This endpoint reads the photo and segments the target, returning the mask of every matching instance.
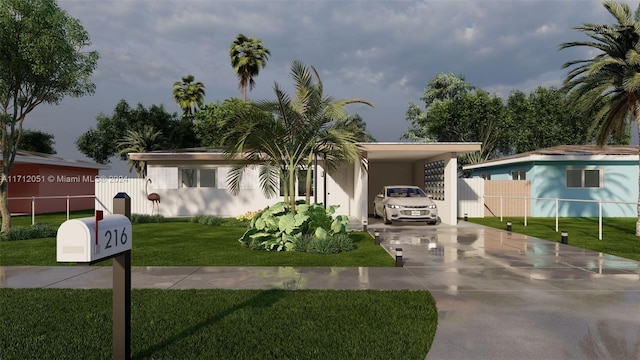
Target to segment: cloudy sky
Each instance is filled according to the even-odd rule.
[[[325,85],[325,92],[337,98],[355,97],[367,99],[375,104],[375,109],[352,105],[348,111],[360,114],[367,123],[367,128],[378,141],[397,142],[410,124],[404,119],[409,103],[419,103],[426,83],[439,73],[461,74],[473,85],[505,97],[514,89],[528,92],[539,86],[559,86],[566,73],[562,66],[566,61],[585,58],[593,55],[577,49],[558,51],[558,45],[564,41],[585,40],[586,36],[571,28],[586,22],[611,23],[612,18],[599,1],[574,0],[556,1],[444,1],[301,1],[139,0],[124,1],[106,0],[59,0],[59,6],[83,23],[91,38],[92,46],[101,56],[93,80],[97,87],[95,95],[76,99],[68,98],[56,106],[41,106],[25,121],[25,127],[53,133],[59,156],[72,159],[86,159],[75,147],[76,138],[96,124],[96,116],[101,113],[110,115],[119,100],[124,98],[132,107],[141,102],[145,107],[162,103],[169,112],[179,111],[172,97],[172,84],[189,73],[206,85],[206,103],[242,96],[228,54],[230,44],[238,33],[261,39],[272,54],[267,65],[256,79],[257,86],[248,96],[254,99],[273,99],[274,81],[291,92],[290,65],[295,59],[316,67]],[[115,159],[108,174],[127,174],[127,165]]]

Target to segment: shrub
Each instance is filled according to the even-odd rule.
[[[307,251],[311,253],[327,254],[340,253],[338,252],[349,251],[355,249],[355,246],[353,242],[347,234],[339,233],[341,234],[337,234],[323,238],[314,238],[309,242],[307,247]]]
[[[216,216],[208,215],[197,215],[191,218],[191,222],[196,223],[198,223],[206,225],[217,226],[221,225],[224,221],[224,219],[220,217]]]
[[[145,223],[162,223],[166,221],[165,217],[164,216],[157,214],[153,215],[143,214],[132,214],[131,217],[131,222],[140,224]]]
[[[266,208],[251,220],[249,228],[239,240],[243,244],[252,248],[261,248],[265,250],[292,251],[296,250],[296,243],[302,241],[303,236],[312,236],[318,238],[330,237],[336,234],[342,233],[346,234],[349,217],[342,215],[333,216],[337,206],[332,206],[326,209],[317,204],[308,205],[302,201],[297,203],[295,216],[291,211],[290,205],[284,202],[280,202]]]
[[[48,223],[37,223],[33,225],[25,227],[14,227],[5,232],[3,232],[0,238],[5,241],[10,241],[23,240],[43,238],[51,237],[55,237],[57,233],[57,229]]]

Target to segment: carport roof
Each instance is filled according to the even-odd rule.
[[[446,154],[452,154],[455,156],[480,151],[481,146],[481,142],[456,142],[440,143],[436,142],[430,143],[400,142],[384,142],[380,143],[359,143],[359,145],[367,154],[368,161],[375,160],[402,160],[415,161]]]
[[[358,146],[366,152],[368,160],[381,160],[379,161],[392,160],[415,161],[439,155],[450,154],[454,156],[479,151],[481,146],[479,142],[470,143],[466,142],[430,143],[402,142],[380,142],[378,143],[358,143]],[[161,151],[145,153],[128,153],[129,157],[134,160],[156,161],[167,160],[225,160],[224,154],[220,149],[206,148],[192,148],[169,151]]]

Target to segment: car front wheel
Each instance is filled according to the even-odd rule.
[[[390,219],[388,218],[386,210],[383,210],[383,214],[384,224],[390,224],[392,223]]]

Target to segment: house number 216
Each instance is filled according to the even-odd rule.
[[[113,247],[117,247],[119,244],[124,245],[126,244],[127,240],[127,235],[125,231],[125,228],[123,228],[119,235],[117,229],[109,230],[105,231],[105,235],[104,235],[107,239],[107,243],[105,247],[105,249],[110,249],[113,245]],[[113,244],[112,246],[112,242],[113,240]]]

